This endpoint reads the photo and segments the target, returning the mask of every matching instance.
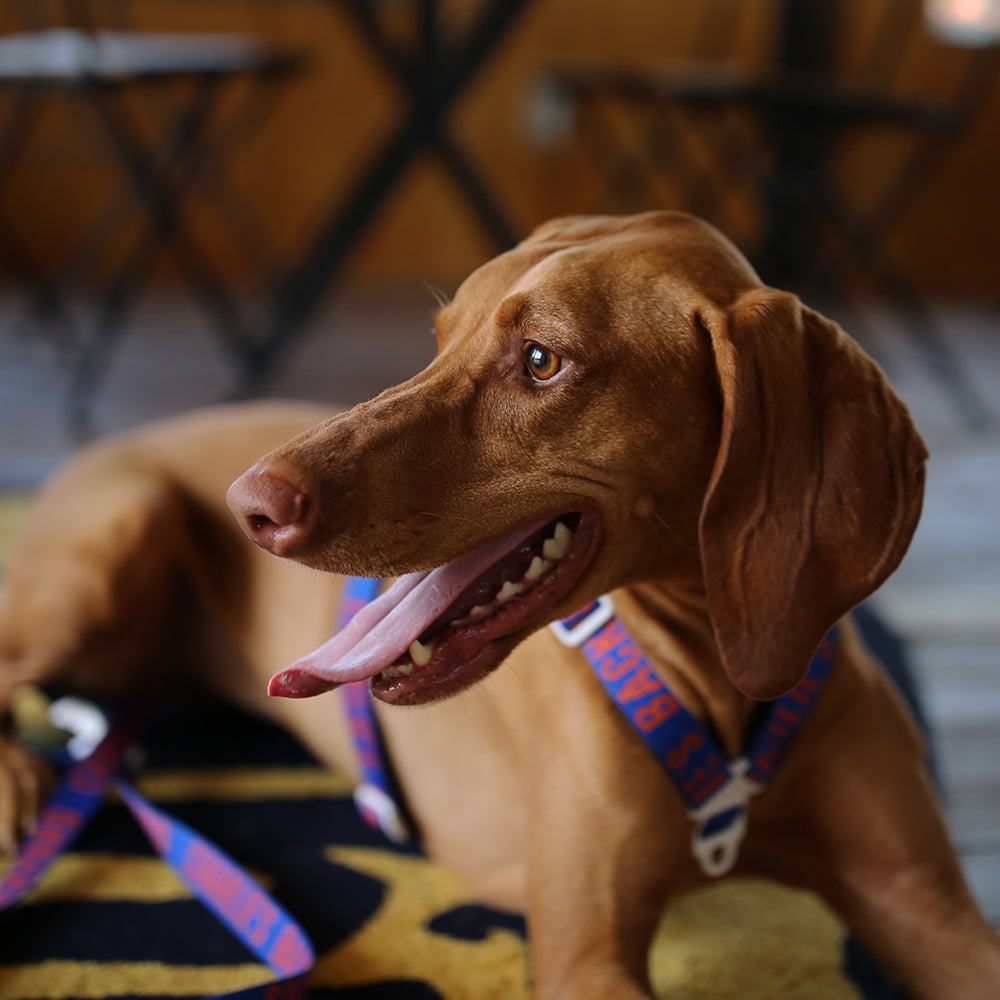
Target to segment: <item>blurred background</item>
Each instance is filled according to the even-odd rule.
[[[838,320],[877,358],[911,406],[933,453],[925,518],[905,564],[879,597],[879,607],[909,644],[936,728],[952,823],[968,870],[993,920],[1000,921],[1000,255],[1000,1],[990,0],[305,0],[0,0],[0,488],[30,490],[82,439],[149,418],[236,396],[295,396],[354,403],[410,375],[431,358],[431,313],[469,271],[553,215],[670,207],[701,213],[737,241],[769,283],[790,288]]]

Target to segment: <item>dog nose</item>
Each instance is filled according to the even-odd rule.
[[[280,556],[288,555],[306,535],[306,522],[310,508],[310,501],[304,490],[292,482],[290,478],[266,466],[257,465],[253,467],[237,479],[228,489],[226,499],[230,509],[249,538],[262,547]]]

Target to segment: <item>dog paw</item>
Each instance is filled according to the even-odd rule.
[[[42,804],[54,785],[54,773],[49,765],[8,735],[0,734],[0,854],[13,852],[21,839],[30,833]]]

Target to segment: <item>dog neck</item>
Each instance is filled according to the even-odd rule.
[[[739,692],[730,681],[723,666],[715,640],[704,590],[696,587],[682,587],[675,583],[648,582],[625,587],[614,594],[615,605],[620,617],[650,661],[691,713],[715,733],[726,753],[731,757],[741,752],[746,731],[756,703]]]

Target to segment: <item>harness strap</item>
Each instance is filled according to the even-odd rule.
[[[766,789],[790,744],[824,689],[835,654],[835,629],[825,637],[810,666],[807,676],[790,692],[770,704],[768,716],[746,753],[730,762],[697,718],[687,710],[658,674],[616,614],[611,597],[604,596],[551,628],[564,645],[581,648],[605,689],[671,777],[695,822],[691,849],[705,874],[715,878],[732,869],[746,832],[748,800]]]
[[[39,816],[36,826],[0,882],[0,910],[13,906],[32,890],[58,856],[70,846],[97,811],[113,786],[158,851],[199,899],[275,974],[279,980],[226,995],[239,1000],[302,1000],[306,995],[306,976],[316,962],[313,948],[299,925],[255,881],[219,848],[178,820],[155,807],[121,774],[138,730],[142,715],[134,713],[119,718],[92,754],[70,766]]]
[[[341,689],[360,772],[361,780],[354,790],[355,803],[362,817],[371,827],[382,831],[393,843],[406,843],[412,835],[398,802],[398,795],[387,764],[370,691],[370,680],[345,684]],[[341,631],[354,615],[377,596],[381,584],[380,580],[352,577],[345,581],[345,586],[337,616],[336,629]]]

